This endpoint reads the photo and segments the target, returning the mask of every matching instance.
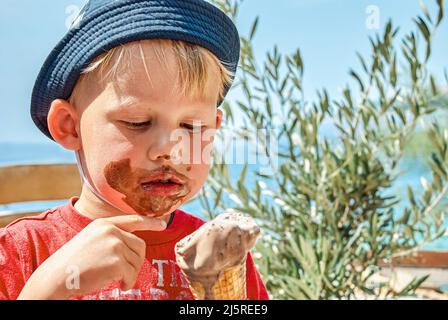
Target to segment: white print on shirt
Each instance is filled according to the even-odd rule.
[[[121,289],[117,288],[107,292],[105,299],[120,300],[141,300],[142,298],[140,289],[131,289],[127,291],[122,291]],[[99,300],[105,300],[103,299],[105,298],[101,299]]]
[[[174,287],[177,286],[178,281],[176,280],[179,279],[180,281],[180,286],[183,288],[189,288],[189,285],[187,280],[185,276],[182,272],[177,272],[175,266],[176,266],[175,261],[171,260],[168,261],[170,261],[171,273],[171,278],[170,287]]]
[[[152,259],[151,263],[147,260],[143,267],[147,267],[151,265],[157,270],[157,282],[152,285],[160,288],[151,287],[148,292],[142,292],[141,289],[136,288],[126,291],[122,291],[119,287],[112,290],[102,290],[96,294],[84,297],[84,299],[95,300],[141,300],[145,298],[149,298],[153,300],[161,300],[170,299],[169,293],[163,289],[165,285],[174,288],[182,288],[185,290],[180,290],[175,299],[178,300],[189,300],[193,299],[190,290],[188,290],[189,286],[185,275],[176,268],[176,263],[174,260],[162,259]],[[145,279],[142,281],[149,281],[149,279]]]
[[[165,290],[157,288],[152,288],[150,289],[151,295],[151,299],[154,300],[165,300],[169,299],[169,295],[168,294]]]
[[[159,260],[153,259],[152,262],[152,264],[157,264],[158,274],[158,279],[157,286],[162,287],[163,287],[164,272],[163,268],[163,264],[168,264],[168,260]]]
[[[189,288],[188,282],[183,273],[179,272],[177,272],[175,267],[177,263],[173,260],[161,260],[153,259],[152,262],[153,266],[155,263],[157,266],[158,275],[158,279],[157,286],[162,287],[166,286],[165,285],[164,280],[165,279],[164,275],[164,264],[169,264],[170,271],[171,277],[170,287],[179,287],[178,282],[180,282],[180,286],[183,288]]]

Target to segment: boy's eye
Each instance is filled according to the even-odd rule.
[[[124,124],[129,127],[134,128],[140,128],[145,127],[151,124],[151,121],[139,122],[134,122],[120,121]]]
[[[200,131],[206,126],[195,125],[187,124],[188,123],[183,123],[182,126],[189,130],[191,130],[195,132]]]

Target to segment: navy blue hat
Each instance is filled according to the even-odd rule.
[[[83,8],[69,30],[48,56],[41,70],[35,83],[32,95],[30,112],[34,122],[45,135],[53,140],[47,126],[47,115],[52,101],[56,99],[68,99],[83,69],[87,67],[97,56],[114,47],[129,42],[146,39],[168,39],[185,41],[205,48],[211,51],[235,73],[239,61],[240,49],[239,34],[232,20],[219,9],[211,4],[203,0],[90,0]],[[224,96],[228,93],[229,87],[225,87]]]

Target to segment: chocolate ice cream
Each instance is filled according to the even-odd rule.
[[[214,299],[212,289],[220,276],[225,270],[245,263],[247,254],[253,247],[261,229],[256,225],[254,220],[250,216],[237,212],[227,212],[217,216],[216,218],[206,223],[194,232],[177,243],[175,248],[177,263],[185,274],[190,282],[196,282],[201,283],[205,291],[205,299]]]

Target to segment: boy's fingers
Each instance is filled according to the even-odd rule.
[[[160,231],[164,230],[166,227],[166,222],[161,219],[157,218],[138,215],[123,215],[107,218],[105,220],[113,224],[119,228],[125,231],[130,232],[141,230],[141,231],[145,230]]]
[[[141,257],[145,257],[146,253],[146,246],[145,241],[133,234],[129,232],[119,229],[120,231],[120,239],[126,244],[128,248],[134,252],[137,255]]]
[[[131,266],[133,271],[131,273],[138,275],[139,272],[142,266],[144,259],[131,250],[126,250],[123,252],[123,256],[130,266]]]

